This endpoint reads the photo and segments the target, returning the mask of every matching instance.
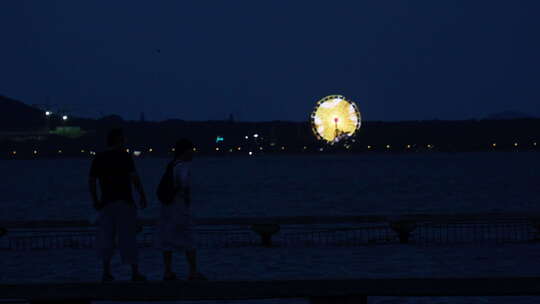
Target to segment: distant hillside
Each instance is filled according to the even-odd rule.
[[[520,119],[531,118],[535,118],[534,116],[519,112],[513,111],[505,111],[497,113],[496,113],[486,117],[486,119],[495,120],[503,120]]]
[[[5,97],[0,95],[0,131],[30,131],[43,128],[46,124],[46,119],[43,112],[39,109],[27,105],[19,101]]]

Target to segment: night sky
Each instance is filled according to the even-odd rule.
[[[357,102],[365,120],[388,120],[457,119],[481,118],[494,113],[509,110],[540,116],[540,17],[540,1],[434,1],[293,1],[289,0],[249,1],[140,1],[13,0],[0,2],[0,94],[32,104],[50,103],[75,115],[95,117],[116,113],[128,119],[138,119],[142,111],[150,121],[171,118],[191,120],[226,119],[231,112],[241,121],[293,120],[305,121],[317,100],[329,94],[342,94]]]

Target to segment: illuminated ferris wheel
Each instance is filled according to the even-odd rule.
[[[311,115],[311,124],[313,132],[318,139],[326,142],[332,144],[345,140],[354,135],[361,128],[361,114],[356,104],[341,95],[331,95],[325,97],[317,102],[317,104]]]

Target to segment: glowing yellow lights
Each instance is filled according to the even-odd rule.
[[[237,150],[240,151],[241,149],[241,147],[237,147]]]
[[[318,101],[314,111],[311,113],[311,120],[312,130],[319,140],[323,140],[329,143],[334,143],[346,138],[353,136],[360,128],[361,124],[361,115],[355,103],[346,99],[344,96],[338,95],[330,95]]]
[[[408,149],[412,148],[411,147],[411,145],[409,144],[405,147]]]
[[[373,146],[369,145],[368,144],[367,149],[371,149],[372,147]]]
[[[62,154],[64,152],[62,150],[58,150],[58,154]]]
[[[128,149],[124,150],[128,153],[130,153],[130,149]]]
[[[148,151],[150,152],[153,152],[153,149],[151,148],[150,147]]]
[[[307,148],[307,146],[304,146],[303,149],[306,150]]]
[[[518,145],[517,141],[516,143],[515,141],[514,146],[517,147]]]
[[[497,143],[492,143],[492,147],[495,148],[497,145]]]
[[[82,148],[81,153],[85,153],[85,150],[83,149]]]
[[[172,148],[171,151],[174,152],[175,152],[175,148]]]
[[[429,145],[428,143],[427,148],[431,149],[433,147],[430,143]]]
[[[12,151],[12,154],[15,155],[17,154],[17,151]]]
[[[197,150],[194,146],[193,151],[193,152],[197,152]]]
[[[386,148],[389,149],[392,147],[390,145],[386,145]]]
[[[34,150],[33,153],[35,155],[39,152],[36,150]]]

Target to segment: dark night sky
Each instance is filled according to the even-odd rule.
[[[0,2],[0,93],[33,104],[48,102],[71,110],[74,114],[97,117],[102,114],[117,113],[129,119],[137,119],[143,110],[148,119],[180,118],[190,120],[223,119],[233,112],[239,120],[306,120],[316,101],[329,94],[342,94],[356,101],[366,120],[466,119],[509,110],[540,116],[540,38],[540,1],[450,1],[419,0],[357,1],[176,1],[139,1],[14,0]]]

